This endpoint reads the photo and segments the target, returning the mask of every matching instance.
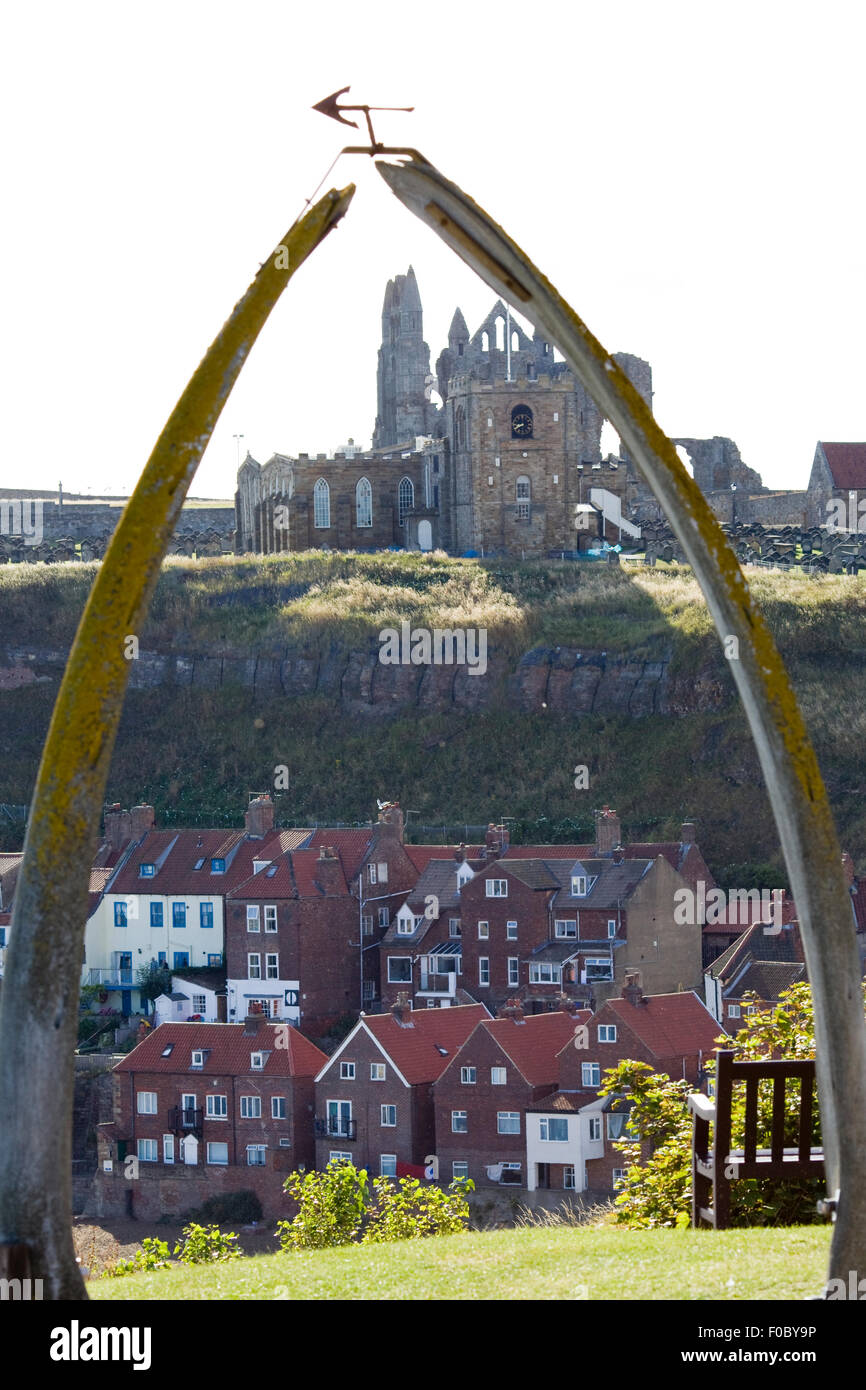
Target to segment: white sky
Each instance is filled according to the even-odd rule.
[[[417,147],[498,219],[610,349],[634,352],[652,362],[657,419],[673,435],[729,435],[770,486],[805,486],[816,441],[866,439],[864,400],[864,5],[730,0],[724,6],[667,0],[427,5],[337,0],[307,7],[268,0],[152,0],[145,4],[34,2],[7,8],[0,28],[6,207],[2,221],[4,456],[0,485],[130,491],[180,390],[233,305],[353,131],[309,110],[313,103],[351,82],[350,101],[416,106],[415,114],[378,117],[380,139]],[[425,334],[434,364],[458,302],[473,333],[493,302],[493,294],[387,191],[369,159],[345,157],[324,186],[359,185],[347,218],[291,282],[247,364],[199,469],[193,495],[233,496],[237,431],[260,462],[274,452],[330,452],[350,437],[368,446],[375,414],[375,373],[384,283],[414,264],[425,310]]]

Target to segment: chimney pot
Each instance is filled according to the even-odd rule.
[[[605,855],[611,853],[617,845],[621,845],[621,827],[617,813],[605,805],[600,812],[596,812],[596,848],[599,854]]]

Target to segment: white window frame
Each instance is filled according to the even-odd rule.
[[[208,1093],[205,1098],[206,1100],[206,1106],[205,1119],[218,1121],[228,1120],[227,1095],[221,1094]],[[222,1102],[221,1107],[217,1107],[217,1102]]]
[[[478,931],[478,939],[489,939],[489,921],[484,920],[482,921],[478,921],[477,927]]]
[[[250,1069],[253,1071],[260,1071],[264,1069],[265,1061],[264,1053],[260,1051],[250,1053]]]
[[[490,1085],[507,1085],[507,1068],[499,1066],[495,1066],[490,1068]]]
[[[502,898],[508,896],[508,883],[507,879],[500,879],[487,879],[485,883],[485,895],[489,898]]]
[[[468,1161],[452,1161],[452,1180],[456,1180],[462,1178],[468,1178]]]
[[[388,881],[388,861],[377,861],[378,882],[385,885]]]
[[[576,939],[577,935],[577,924],[576,919],[555,919],[554,926],[555,939]]]
[[[514,1134],[518,1135],[521,1133],[520,1124],[520,1112],[504,1111],[506,1112],[497,1112],[497,1134]],[[512,1124],[516,1120],[516,1129]],[[509,1127],[503,1128],[505,1122]]]
[[[330,489],[326,480],[320,477],[316,482],[313,489],[314,507],[314,529],[330,529]]]
[[[397,1108],[396,1104],[390,1103],[385,1103],[380,1106],[380,1127],[396,1127],[397,1123]]]
[[[287,1098],[284,1096],[277,1096],[275,1095],[271,1097],[271,1119],[283,1120],[288,1118],[287,1113]]]
[[[519,971],[519,958],[515,957],[507,957],[507,978],[509,987],[518,986],[520,982]]]
[[[623,1168],[614,1168],[612,1171],[612,1177],[613,1185],[615,1188],[624,1184],[626,1179],[626,1174],[627,1170]]]
[[[534,984],[561,984],[562,978],[562,965],[551,962],[530,962],[529,969],[529,983]],[[549,978],[544,977],[549,974]]]
[[[576,1173],[574,1165],[563,1165],[563,1190],[576,1190]]]
[[[259,933],[261,929],[260,920],[260,909],[258,904],[247,904],[246,913],[247,932],[252,933]]]
[[[510,920],[506,922],[506,940],[518,940],[518,922],[515,920]]]
[[[175,1136],[172,1134],[163,1134],[163,1163],[169,1165],[174,1164],[175,1160]]]
[[[378,924],[380,928],[387,928],[390,924],[390,912],[389,907],[386,905],[378,908]]]
[[[356,1065],[354,1061],[340,1061],[340,1080],[356,1080]]]
[[[608,939],[612,939],[615,938],[617,930],[617,923],[616,919],[608,919],[607,924],[607,931]]]
[[[377,884],[377,868],[375,862],[370,862],[368,866],[368,872],[369,882],[372,886]]]
[[[369,479],[364,476],[358,480],[355,490],[356,526],[360,529],[370,529],[373,525],[373,490]]]
[[[541,1116],[539,1123],[539,1140],[546,1142],[568,1142],[568,1120],[567,1116]],[[550,1124],[559,1125],[564,1123],[565,1129],[565,1133],[564,1137],[557,1135],[551,1135],[550,1130]]]
[[[277,905],[265,905],[264,910],[264,929],[266,933],[278,933]]]
[[[451,1133],[468,1133],[468,1111],[464,1110],[451,1110]],[[464,1122],[462,1127],[459,1122],[461,1116]]]
[[[370,1081],[386,1081],[386,1063],[370,1062]]]
[[[601,1024],[598,1027],[598,1043],[615,1043],[617,1040],[617,1030],[616,1025],[608,1024],[609,1025]]]
[[[191,1054],[191,1068],[202,1068],[204,1064],[204,1050],[193,1050]]]
[[[266,973],[265,978],[268,980],[277,980],[280,978],[279,973],[279,953],[266,953],[265,958],[265,967]]]
[[[594,1088],[600,1086],[600,1064],[593,1062],[582,1062],[581,1066],[582,1086],[590,1087]]]
[[[741,1009],[739,1004],[728,1004],[727,1009],[727,1016],[730,1018],[741,1018]]]
[[[155,1115],[157,1112],[157,1091],[139,1091],[136,1093],[137,1113],[143,1115]]]
[[[402,917],[398,919],[397,928],[397,934],[406,936],[414,934],[416,927],[415,918]]]
[[[248,979],[261,980],[261,953],[248,953]]]
[[[490,984],[490,957],[479,957],[479,986],[488,987]]]
[[[239,1096],[240,1108],[240,1119],[262,1119],[261,1095],[248,1094]]]
[[[228,1145],[227,1141],[208,1141],[206,1145],[206,1165],[215,1166],[228,1166]],[[214,1158],[211,1151],[217,1149],[225,1151],[225,1158]]]
[[[401,984],[412,983],[413,976],[411,956],[388,956],[388,983],[399,983]],[[404,976],[398,978],[392,975],[392,964],[399,961],[404,961],[409,963],[409,970],[408,979]]]
[[[571,880],[571,895],[574,897],[585,897],[587,894],[587,877],[584,875],[572,875]]]
[[[266,1166],[266,1159],[267,1145],[258,1143],[246,1145],[247,1162],[247,1166]],[[253,1154],[261,1154],[261,1159],[252,1157]]]
[[[476,1084],[477,1076],[477,1071],[475,1066],[461,1066],[461,1074],[460,1076],[461,1084],[468,1085],[472,1085]]]
[[[154,1138],[138,1138],[137,1143],[137,1156],[140,1162],[159,1162],[158,1147],[158,1141]]]
[[[462,937],[461,923],[459,918],[449,918],[449,938],[454,939],[458,939]]]
[[[380,1154],[380,1176],[389,1177],[396,1177],[397,1158],[397,1154]]]
[[[596,1115],[588,1117],[588,1135],[589,1141],[593,1142],[600,1141],[602,1137],[601,1115]]]
[[[588,981],[613,981],[613,967],[612,962],[609,957],[586,957],[585,963],[587,978]],[[605,967],[605,973],[602,974],[598,973],[590,974],[590,967],[601,967]]]

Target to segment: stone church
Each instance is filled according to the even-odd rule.
[[[370,451],[356,450],[352,444],[332,456],[276,455],[262,466],[248,454],[239,470],[236,506],[238,551],[267,552],[321,548],[368,550],[391,547],[479,554],[532,555],[572,552],[588,544],[575,527],[575,507],[588,507],[592,490],[602,488],[621,501],[623,524],[646,493],[627,457],[601,457],[602,415],[565,363],[554,361],[553,346],[536,333],[531,339],[499,300],[472,336],[458,307],[433,373],[429,348],[424,340],[422,303],[413,269],[390,280],[385,291],[377,377],[377,414]],[[650,364],[627,353],[615,358],[648,403],[653,395]]]

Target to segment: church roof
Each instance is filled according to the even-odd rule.
[[[458,305],[455,311],[448,333],[449,344],[452,341],[465,341],[469,339],[469,330],[461,310]]]
[[[866,443],[836,443],[820,441],[820,446],[823,451],[833,479],[834,486],[843,489],[848,488],[857,490],[866,488]]]

